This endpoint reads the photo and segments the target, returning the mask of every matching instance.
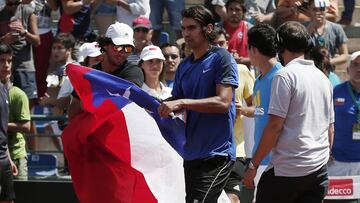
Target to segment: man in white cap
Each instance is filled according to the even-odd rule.
[[[79,57],[78,62],[82,65],[89,67],[90,67],[102,61],[103,60],[103,56],[101,52],[99,44],[96,42],[93,42],[89,43],[83,43],[79,48]]]
[[[106,32],[105,37],[99,39],[99,44],[100,48],[103,53],[103,61],[93,66],[92,68],[106,72],[115,76],[129,81],[135,84],[140,87],[143,85],[144,80],[144,76],[142,70],[134,63],[129,62],[127,59],[133,50],[134,49],[133,30],[131,27],[123,23],[117,22],[111,25],[110,25]],[[68,113],[70,119],[75,115],[77,115],[80,109],[80,103],[76,94],[74,90],[72,94],[75,97],[72,101],[69,108]]]
[[[328,164],[328,172],[330,176],[355,176],[360,174],[360,105],[359,101],[360,95],[360,50],[352,54],[350,58],[350,62],[347,70],[349,75],[349,80],[341,84],[337,85],[334,89],[334,100],[335,122],[334,127],[335,131],[334,136],[334,140],[332,150],[332,158]]]
[[[106,33],[104,38],[99,39],[99,44],[101,49],[104,53],[104,58],[102,62],[93,67],[94,68],[111,74],[134,83],[140,87],[142,86],[144,79],[143,73],[137,64],[128,62],[127,58],[132,52],[134,48],[133,29],[129,26],[123,23],[117,22],[109,26]]]

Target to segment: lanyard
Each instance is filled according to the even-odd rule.
[[[358,110],[357,117],[357,121],[360,122],[360,104],[358,100],[356,99],[351,86],[350,82],[348,80],[347,84],[348,88],[348,91],[355,105]]]

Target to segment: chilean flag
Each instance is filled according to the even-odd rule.
[[[76,116],[69,124],[62,134],[65,154],[68,160],[75,191],[81,203],[110,203],[119,202],[123,203],[184,202],[185,196],[185,189],[181,153],[181,149],[184,142],[184,137],[166,137],[178,151],[174,150],[163,137],[156,122],[148,113],[157,114],[156,109],[159,104],[156,100],[131,83],[120,79],[100,71],[73,64],[69,64],[66,71],[74,88],[78,94],[86,111]],[[164,133],[172,127],[179,130],[179,135],[184,135],[184,124],[181,120],[165,119],[157,117],[158,121],[171,126],[163,128]],[[138,106],[142,105],[148,112]],[[137,100],[138,105],[131,101]]]

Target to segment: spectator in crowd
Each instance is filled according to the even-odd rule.
[[[27,4],[21,4],[21,0],[6,0],[6,6],[0,10],[0,43],[9,44],[14,52],[13,65],[13,84],[23,90],[31,101],[30,104],[32,107],[38,96],[37,93],[35,74],[35,70],[33,58],[32,46],[36,46],[40,45],[40,39],[38,32],[36,16],[33,9]]]
[[[163,26],[163,15],[164,9],[165,7],[169,18],[171,28],[173,31],[177,40],[182,37],[181,34],[181,12],[184,10],[185,6],[185,0],[150,0],[150,4],[151,10],[150,17],[151,23],[152,21],[154,31],[153,40],[152,40],[155,45],[160,45],[160,37]]]
[[[228,48],[229,52],[233,54],[233,56],[238,64],[250,65],[250,61],[248,57],[247,35],[248,29],[252,26],[244,20],[244,15],[246,11],[243,0],[229,0],[226,4],[227,13],[227,17],[225,22],[224,22],[223,26],[225,30],[229,35],[229,46]]]
[[[61,89],[64,89],[65,80],[67,76],[65,74],[65,66],[66,64],[74,62],[72,55],[75,45],[75,38],[69,33],[59,33],[54,39],[52,46],[51,59],[58,65],[54,71],[48,75],[47,79],[48,85],[47,94],[46,92],[45,96],[39,99],[39,104],[43,106],[50,106],[53,115],[61,116],[65,115],[70,102],[70,98],[60,98],[59,95]],[[66,122],[61,121],[55,122],[50,123],[52,131],[51,133],[61,133],[61,130],[66,126]],[[57,149],[62,150],[63,148],[60,137],[53,137],[52,140]],[[65,161],[65,166],[63,172],[64,174],[68,174],[67,161]],[[68,97],[72,90],[68,90]],[[58,129],[55,131],[52,129]]]
[[[329,148],[333,133],[334,114],[333,110],[332,89],[330,82],[322,72],[316,68],[312,60],[304,60],[304,55],[311,43],[310,36],[305,27],[298,22],[290,21],[280,26],[277,31],[276,40],[279,56],[285,67],[276,72],[273,78],[268,112],[269,118],[258,146],[245,174],[244,183],[247,187],[254,187],[254,179],[257,172],[257,168],[266,155],[272,150],[268,167],[262,175],[257,188],[256,203],[280,202],[322,202],[327,191],[328,180],[326,164],[329,158]],[[316,90],[316,94],[312,93]]]
[[[0,82],[0,140],[0,194],[0,201],[6,203],[13,203],[15,198],[15,194],[13,182],[13,175],[17,175],[17,170],[16,166],[12,161],[9,153],[8,144],[8,119],[9,115],[8,102],[8,91],[6,85]],[[9,45],[4,44],[0,44],[0,74],[2,78],[4,73],[8,78],[11,73],[11,68],[13,56],[13,53]],[[9,78],[6,79],[9,80]]]
[[[344,10],[342,13],[341,18],[337,23],[342,24],[340,25],[345,25],[347,26],[351,24],[354,10],[355,10],[355,0],[343,0]]]
[[[245,170],[246,164],[245,143],[244,138],[244,134],[243,115],[241,115],[241,109],[245,100],[246,106],[252,106],[252,98],[254,82],[255,81],[254,77],[246,66],[238,63],[237,68],[239,80],[238,83],[238,87],[235,91],[235,95],[236,115],[233,132],[235,141],[236,151],[236,160],[233,168],[231,172],[227,183],[224,189],[226,192],[232,203],[252,203],[253,197],[252,193],[248,194],[245,193],[242,187],[242,180]],[[214,41],[213,40],[214,45],[221,47],[227,50],[227,45],[226,34],[224,29],[220,27],[215,27],[214,32],[216,37]]]
[[[101,36],[104,36],[106,31],[109,26],[115,22],[116,16],[116,11],[117,9],[115,5],[107,3],[105,0],[99,0],[97,3],[96,8],[94,12],[94,19],[99,32],[100,37]]]
[[[91,67],[100,62],[103,60],[103,56],[100,49],[98,42],[93,42],[89,43],[86,43],[82,44],[79,48],[79,57],[78,61],[81,65],[89,67]]]
[[[322,0],[309,0],[309,10],[311,14],[311,21],[308,27],[309,32],[310,32],[313,39],[315,45],[323,46],[329,51],[330,57],[330,61],[331,65],[337,65],[346,63],[348,57],[348,53],[347,38],[345,33],[343,29],[340,25],[326,20],[325,14],[326,4],[322,3],[315,4],[315,1],[324,1]],[[338,54],[336,57],[336,52]]]
[[[247,11],[245,14],[245,19],[252,24],[254,24],[257,22],[262,22],[271,23],[273,16],[275,12],[276,8],[275,0],[245,0],[244,3],[245,7]]]
[[[204,3],[205,8],[209,9],[213,15],[216,23],[217,22],[225,21],[227,17],[227,13],[225,5],[226,1],[224,0],[205,0]]]
[[[255,123],[254,141],[255,141],[252,153],[254,154],[259,145],[261,139],[266,125],[268,123],[269,117],[267,113],[269,108],[270,100],[271,84],[274,76],[283,66],[277,61],[276,56],[275,36],[276,32],[269,24],[259,23],[249,30],[248,35],[249,53],[251,64],[256,67],[257,67],[260,74],[256,79],[254,87],[253,106],[243,107],[240,109],[240,113],[248,117],[254,117]],[[256,186],[258,182],[258,178],[269,163],[269,155],[267,155],[259,164],[259,173],[255,182]]]
[[[179,64],[180,64],[181,58],[180,49],[177,44],[172,44],[166,43],[161,46],[162,52],[164,56],[165,60],[164,66],[165,72],[165,77],[166,85],[171,88],[173,88],[174,81],[175,77],[175,74]]]
[[[15,164],[18,170],[18,172],[15,177],[16,179],[27,180],[28,175],[27,168],[27,158],[26,145],[24,135],[24,133],[29,133],[31,124],[30,119],[29,100],[26,95],[22,90],[17,87],[13,86],[11,81],[10,81],[12,65],[12,58],[10,53],[3,53],[4,49],[6,49],[6,45],[0,45],[0,81],[7,89],[9,93],[9,99],[8,97],[9,107],[9,112],[8,135],[8,146],[11,158]]]
[[[123,23],[116,22],[109,27],[106,32],[105,37],[99,39],[99,43],[101,50],[103,53],[103,61],[93,66],[92,68],[106,72],[115,76],[129,81],[135,84],[140,87],[143,85],[144,80],[144,76],[142,71],[136,64],[132,63],[127,60],[128,56],[133,52],[134,46],[133,31],[131,27]],[[72,92],[73,98],[68,110],[69,119],[72,119],[81,109],[81,105],[78,97],[75,92]]]
[[[333,72],[334,68],[331,64],[328,50],[324,47],[320,46],[315,46],[310,52],[310,57],[314,62],[315,66],[321,70],[329,79],[333,87],[334,87],[341,83],[340,78]]]
[[[80,64],[84,66],[91,67],[99,63],[103,60],[103,56],[100,50],[100,48],[97,42],[94,42],[90,43],[85,43],[79,47],[79,56]],[[66,76],[60,88],[56,97],[57,98],[53,98],[50,100],[46,101],[45,105],[46,104],[50,104],[64,110],[63,111],[64,114],[71,101],[71,94],[73,91],[73,87],[68,77]],[[72,62],[72,59],[71,61],[68,62]]]
[[[143,69],[144,73],[144,77],[145,79],[142,88],[145,92],[161,101],[171,97],[171,90],[173,89],[168,87],[163,84],[164,78],[165,73],[164,64],[165,59],[159,47],[153,45],[149,45],[144,48],[141,53],[140,58],[139,66]]]
[[[151,12],[149,0],[106,0],[111,4],[116,4],[117,11],[117,21],[121,23],[124,23],[130,26],[132,26],[132,24],[135,18],[142,16],[143,17],[149,18],[150,16],[150,10]]]
[[[138,17],[136,18],[135,18],[132,25],[134,33],[134,42],[135,48],[128,58],[128,61],[133,62],[137,64],[138,63],[140,59],[140,55],[144,47],[149,45],[153,42],[151,42],[153,33],[152,25],[149,19],[145,17]]]
[[[360,130],[359,124],[360,118],[360,107],[359,103],[360,91],[359,75],[360,67],[360,50],[351,54],[350,62],[347,70],[349,74],[349,80],[341,84],[334,88],[335,131],[334,140],[331,154],[332,158],[328,164],[329,175],[334,176],[358,176],[360,173],[360,138],[359,134]]]
[[[68,33],[59,33],[55,38],[52,45],[51,56],[51,60],[57,65],[54,70],[50,71],[47,77],[47,83],[48,87],[61,87],[62,84],[65,78],[65,66],[67,63],[71,63],[75,61],[74,60],[72,54],[73,53],[76,41],[72,34]],[[46,98],[47,97],[40,99],[42,100]],[[56,99],[56,94],[55,97]]]
[[[186,195],[186,203],[199,202],[216,202],[226,184],[229,175],[236,157],[233,136],[233,124],[235,117],[235,103],[234,98],[235,90],[238,85],[238,79],[236,66],[236,62],[226,50],[215,46],[211,46],[211,43],[214,39],[213,33],[214,25],[214,20],[210,11],[201,6],[195,6],[184,10],[182,17],[182,33],[185,40],[189,47],[193,50],[193,54],[188,57],[180,64],[176,73],[174,86],[172,93],[173,97],[168,101],[163,102],[158,109],[160,116],[164,117],[168,117],[171,112],[185,111],[186,128],[185,133],[187,139],[185,144],[184,155],[184,163]]]
[[[309,0],[279,0],[277,6],[277,8],[275,14],[273,23],[275,27],[279,26],[283,23],[287,21],[298,21],[304,24],[306,24],[310,21],[312,10],[308,11],[309,5]],[[328,4],[328,5],[324,14],[324,17],[328,20],[335,22],[338,15],[338,4],[337,0],[320,0],[318,1],[324,3]]]
[[[34,51],[34,61],[36,73],[36,78],[37,92],[39,99],[45,95],[47,86],[46,79],[49,67],[51,63],[49,59],[50,58],[52,42],[53,42],[53,36],[51,24],[51,11],[54,11],[58,9],[58,2],[55,0],[36,0],[32,2],[34,2],[35,8],[35,12],[37,19],[38,30],[40,38],[41,44],[33,49]]]
[[[95,2],[94,0],[61,0],[60,9],[60,16],[58,28],[58,33],[71,33],[76,39],[78,44],[85,41],[91,41],[91,37],[92,31],[90,24],[91,18],[91,8],[94,6]]]
[[[184,58],[190,56],[192,54],[192,50],[191,49],[187,44],[184,39],[185,38],[181,38],[177,40],[176,43],[180,48],[181,52],[180,50],[181,54],[181,58]]]

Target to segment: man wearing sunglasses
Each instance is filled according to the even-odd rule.
[[[153,30],[152,29],[152,25],[149,19],[145,17],[138,17],[133,20],[133,21],[134,41],[135,48],[131,55],[127,58],[130,62],[134,62],[137,64],[140,60],[140,53],[142,52],[143,48],[151,44]]]
[[[132,82],[138,86],[141,87],[144,81],[144,76],[142,70],[134,63],[128,61],[128,56],[132,53],[134,49],[133,36],[133,31],[131,27],[123,23],[117,22],[111,25],[110,25],[106,32],[105,37],[99,39],[99,44],[102,52],[104,52],[103,61],[93,66],[94,69],[100,70],[126,80]],[[71,93],[75,97],[72,101],[69,108],[68,113],[70,119],[80,111],[80,105],[78,98],[75,92]]]

